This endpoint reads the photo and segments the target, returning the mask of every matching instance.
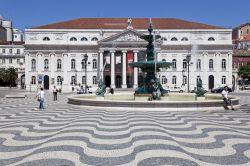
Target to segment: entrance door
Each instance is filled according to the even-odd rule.
[[[209,89],[213,89],[214,87],[214,76],[212,75],[210,75],[208,79],[209,79],[208,83],[209,81]]]
[[[21,88],[24,89],[25,87],[25,75],[24,73],[21,77]]]
[[[50,76],[46,75],[44,77],[44,89],[49,89],[49,77]]]
[[[122,82],[121,81],[122,79],[120,75],[117,75],[116,78],[116,88],[121,88],[121,84]]]
[[[105,83],[106,87],[110,87],[111,83],[111,78],[108,74],[106,77],[105,75]]]

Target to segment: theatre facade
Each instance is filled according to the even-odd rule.
[[[27,90],[37,90],[37,86],[42,86],[46,89],[52,89],[54,85],[61,89],[65,92],[70,91],[74,88],[87,85],[96,88],[99,79],[103,79],[106,86],[114,88],[136,88],[143,82],[144,74],[137,68],[134,69],[129,66],[129,62],[144,61],[146,58],[146,48],[147,42],[140,38],[141,35],[148,34],[149,19],[145,18],[82,18],[80,19],[70,20],[26,29],[25,50],[25,60],[26,64],[25,71],[25,82]],[[167,61],[173,64],[169,69],[163,69],[156,74],[164,88],[181,87],[187,90],[188,83],[190,90],[196,88],[196,79],[201,79],[203,83],[203,87],[208,90],[217,87],[232,84],[232,45],[231,34],[232,30],[205,24],[170,18],[154,18],[152,21],[154,29],[154,34],[161,35],[161,39],[155,42],[155,47],[156,59],[159,61]],[[186,59],[189,54],[192,59]]]

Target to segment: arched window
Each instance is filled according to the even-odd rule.
[[[96,85],[97,83],[97,77],[95,76],[93,76],[93,85]]]
[[[90,40],[93,41],[98,41],[98,38],[94,37]]]
[[[50,38],[49,37],[45,37],[44,36],[43,41],[50,41]]]
[[[198,59],[197,62],[196,66],[197,70],[201,70],[201,59]]]
[[[176,67],[176,63],[177,63],[176,59],[173,59],[172,62],[172,69],[174,69],[175,71]]]
[[[222,59],[222,70],[225,70],[226,68],[226,59]]]
[[[167,61],[165,60],[167,59],[162,59],[163,62]]]
[[[172,84],[176,84],[176,80],[177,80],[176,76],[173,76],[172,79]]]
[[[186,37],[184,37],[180,40],[183,41],[188,41],[188,38]]]
[[[77,84],[76,81],[76,77],[75,76],[71,76],[71,85],[76,85]]]
[[[31,78],[31,84],[36,84],[36,78],[37,77],[33,76]]]
[[[183,84],[187,84],[187,76],[183,76]]]
[[[97,60],[95,59],[93,59],[93,69],[96,69],[97,67]]]
[[[185,58],[183,61],[183,69],[187,69],[187,60]]]
[[[162,37],[161,40],[163,41],[167,41],[167,38],[166,37]]]
[[[75,59],[72,59],[71,62],[71,69],[75,69]]]
[[[50,60],[46,59],[44,61],[44,70],[48,70],[49,68],[49,61]]]
[[[36,61],[37,60],[33,59],[31,61],[31,70],[36,70]]]
[[[81,66],[82,64],[82,69],[85,69],[86,67],[86,60],[84,59],[82,59]]]
[[[213,70],[214,66],[213,68],[214,65],[213,64],[213,59],[209,59],[209,70]]]
[[[166,76],[162,76],[162,84],[166,84],[167,83],[167,79]]]
[[[76,37],[72,37],[71,36],[70,41],[77,41]]]
[[[212,37],[210,37],[209,36],[208,41],[214,41],[216,40]]]
[[[226,84],[226,76],[222,76],[222,84]]]
[[[201,77],[199,76],[197,76],[196,80],[197,82],[201,80]]]
[[[87,41],[89,40],[85,37],[83,37],[82,36],[81,41]]]
[[[59,71],[62,67],[61,63],[62,65],[62,63],[61,59],[58,59],[57,62],[57,68]]]
[[[62,78],[63,77],[59,76],[57,78],[57,85],[62,85]]]
[[[177,41],[179,40],[175,37],[171,38],[171,41]]]
[[[86,84],[86,77],[84,76],[82,76],[82,84]]]

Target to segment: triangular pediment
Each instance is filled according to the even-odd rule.
[[[118,42],[145,42],[145,40],[140,38],[143,34],[139,32],[132,29],[127,29],[129,30],[126,30],[122,32],[111,36],[107,38],[105,38],[99,41],[101,43]]]

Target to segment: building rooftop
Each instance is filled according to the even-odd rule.
[[[123,29],[127,28],[128,24],[128,18],[80,18],[78,19],[77,19],[66,21],[59,22],[40,26],[33,27],[30,29]],[[188,21],[174,18],[152,18],[152,21],[154,28],[161,29],[224,29],[221,27],[215,26],[201,23]],[[149,20],[148,18],[132,18],[132,24],[133,28],[138,29],[144,29],[148,28]]]

